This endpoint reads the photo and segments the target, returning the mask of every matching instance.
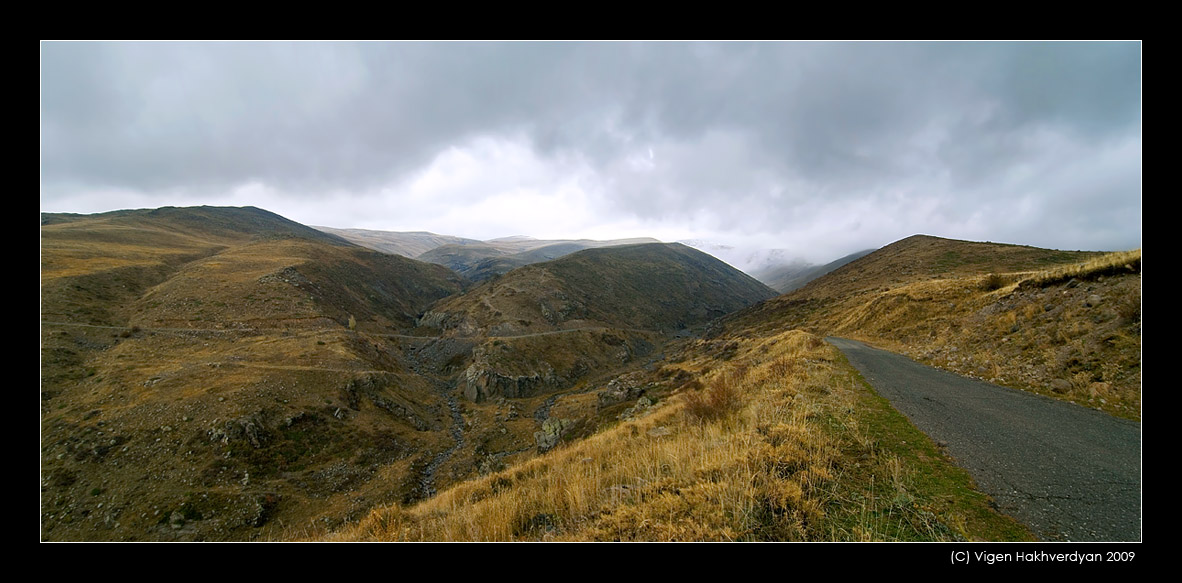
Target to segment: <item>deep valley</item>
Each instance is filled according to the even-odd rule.
[[[40,500],[42,541],[357,540],[1024,540],[1034,536],[1022,524],[996,511],[949,456],[876,396],[823,336],[849,336],[957,372],[1139,421],[1141,408],[1140,251],[1117,254],[1063,251],[916,236],[812,270],[777,273],[776,289],[691,246],[647,240],[534,242],[519,239],[483,242],[423,233],[410,236],[306,227],[259,208],[194,207],[120,211],[93,215],[41,214]]]

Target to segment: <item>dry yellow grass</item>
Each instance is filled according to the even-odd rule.
[[[794,330],[765,338],[743,338],[735,355],[725,362],[701,358],[681,364],[702,378],[703,392],[736,393],[739,399],[705,397],[692,411],[693,389],[675,395],[645,417],[623,423],[509,469],[455,487],[415,506],[377,509],[353,528],[326,537],[332,540],[427,541],[587,540],[600,541],[868,540],[957,538],[950,525],[958,520],[937,520],[908,494],[909,471],[894,456],[880,450],[858,421],[860,387],[842,366],[836,350],[810,334]]]
[[[1071,401],[1131,419],[1141,418],[1141,329],[1140,250],[1100,255],[1042,270],[997,271],[898,281],[878,281],[815,306],[806,303],[792,323],[819,334],[850,337],[888,348],[937,366],[1004,385]]]
[[[410,495],[427,456],[452,444],[447,428],[447,404],[428,379],[405,370],[398,339],[369,335],[370,330],[389,331],[391,319],[407,324],[432,299],[460,288],[432,275],[444,270],[343,245],[273,215],[245,210],[127,211],[83,217],[44,217],[41,233],[41,417],[42,537],[47,540],[203,540],[266,537],[296,521],[355,518],[374,504]],[[383,282],[382,293],[353,293],[373,281]],[[349,313],[357,313],[358,331],[347,330]],[[185,516],[184,522],[170,522],[173,511]]]
[[[1140,273],[1141,267],[1141,249],[1111,253],[1092,258],[1081,263],[1075,263],[1057,268],[1043,271],[1028,279],[1034,285],[1044,286],[1076,278],[1094,278],[1098,276],[1128,273]]]

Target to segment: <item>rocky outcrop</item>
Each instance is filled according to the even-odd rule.
[[[644,389],[638,386],[630,380],[622,377],[611,380],[605,389],[597,393],[598,403],[598,409],[603,409],[622,402],[635,400],[644,393]]]
[[[262,447],[266,438],[266,433],[261,415],[257,413],[221,423],[215,423],[213,427],[206,432],[211,441],[227,444],[233,441],[247,441],[253,448],[258,449]]]
[[[481,402],[493,398],[502,397],[513,398],[530,397],[562,388],[560,379],[550,365],[543,363],[542,370],[520,375],[505,374],[493,369],[484,367],[479,363],[473,363],[464,373],[464,394],[467,399],[474,402]]]
[[[399,402],[394,391],[389,391],[388,387],[392,384],[392,380],[381,375],[372,375],[350,379],[339,392],[339,397],[347,404],[349,409],[356,411],[360,411],[362,398],[368,399],[375,407],[388,413],[395,418],[405,422],[419,431],[426,431],[438,429],[414,411],[408,403]],[[341,418],[340,414],[334,414],[335,417]]]
[[[646,396],[641,396],[636,402],[634,406],[628,408],[617,417],[622,420],[629,420],[641,417],[648,413],[653,406],[653,402]]]
[[[539,453],[543,453],[552,449],[560,442],[562,437],[575,425],[570,419],[548,418],[543,422],[541,430],[534,433],[534,437]]]
[[[454,331],[461,335],[468,336],[479,333],[479,327],[467,317],[462,314],[456,314],[443,312],[427,311],[416,320],[416,325],[420,327],[435,329],[442,331]]]
[[[539,310],[543,318],[552,325],[558,325],[568,320],[577,319],[583,319],[588,317],[588,310],[585,304],[570,298],[563,292],[555,290],[548,296],[539,301]]]

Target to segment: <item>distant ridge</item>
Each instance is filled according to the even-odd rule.
[[[802,262],[794,263],[767,268],[753,273],[753,277],[782,293],[787,293],[800,288],[812,281],[848,263],[876,251],[873,248],[848,255],[824,265],[814,265]]]
[[[169,229],[174,233],[200,237],[209,240],[224,238],[239,240],[244,237],[297,237],[326,242],[337,245],[355,245],[341,237],[302,225],[271,212],[251,206],[241,207],[225,207],[202,206],[198,207],[164,207],[153,209],[120,210],[87,215],[64,213],[41,213],[42,226],[86,221],[92,223],[98,221],[114,227],[120,225],[133,225],[139,227],[156,226]]]
[[[681,244],[652,243],[587,249],[554,260],[521,267],[434,306],[424,320],[430,325],[467,334],[483,331],[506,333],[524,333],[592,325],[674,331],[706,323],[712,319],[776,295],[770,288],[718,259]]]
[[[410,232],[398,232],[349,228],[347,229],[318,226],[314,226],[315,229],[338,236],[358,245],[379,251],[411,258],[416,258],[423,253],[444,245],[477,245],[483,243],[477,240],[422,231]]]
[[[917,234],[888,245],[840,267],[794,291],[725,317],[720,329],[742,328],[764,330],[793,328],[866,341],[963,374],[1073,402],[1131,419],[1140,419],[1141,311],[1140,250],[1115,253],[1045,249],[1022,245],[956,240]]]
[[[648,238],[636,238],[612,240],[544,240],[521,236],[515,236],[482,242],[451,243],[438,246],[419,255],[415,259],[445,266],[474,282],[480,282],[526,265],[554,259],[586,249],[661,242]]]

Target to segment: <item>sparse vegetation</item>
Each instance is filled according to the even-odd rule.
[[[869,389],[822,338],[794,328],[850,332],[929,351],[933,361],[956,354],[956,366],[984,367],[992,375],[1010,375],[1001,360],[1036,352],[1067,382],[1063,395],[1129,403],[1122,385],[1139,372],[1139,360],[1091,356],[1139,353],[1140,285],[1099,290],[1019,285],[1052,266],[1033,248],[948,249],[927,237],[907,242],[924,261],[902,254],[898,265],[849,268],[858,289],[837,292],[832,279],[761,306],[674,350],[668,335],[771,294],[750,282],[730,280],[716,264],[675,246],[642,246],[572,255],[461,292],[460,280],[443,268],[361,250],[256,209],[163,209],[47,219],[42,229],[42,537],[55,540],[219,540],[312,538],[394,540],[1012,540],[1029,534],[991,509],[963,472]],[[996,340],[1009,337],[991,354],[960,347]],[[538,427],[556,429],[553,443],[536,442]],[[445,388],[479,386],[471,400]]]
[[[1055,284],[1066,282],[1072,279],[1089,280],[1094,280],[1101,277],[1128,274],[1141,274],[1141,249],[1105,254],[1080,263],[1075,263],[1037,273],[1023,282],[1035,286],[1044,287]]]
[[[741,368],[724,377],[714,379],[708,387],[700,390],[684,393],[683,397],[685,412],[689,419],[704,422],[716,421],[725,418],[741,407],[743,403],[743,396],[740,388],[747,371]]]
[[[403,490],[410,452],[451,444],[447,433],[425,430],[436,424],[444,428],[445,403],[429,389],[428,381],[404,372],[398,343],[346,340],[338,323],[355,313],[358,331],[414,322],[412,314],[459,288],[458,279],[443,268],[361,249],[265,212],[242,209],[171,209],[162,211],[129,211],[51,221],[42,228],[42,477],[42,536],[48,540],[149,540],[249,539],[279,528],[279,521],[329,517],[333,522],[360,511],[349,502],[353,494],[377,502]],[[188,518],[180,529],[167,524],[167,515],[188,492],[209,503],[200,520]],[[390,371],[384,382],[331,406],[323,402],[374,371]],[[274,493],[276,501],[259,514],[258,491]],[[259,232],[279,230],[299,237],[255,237]],[[374,281],[384,282],[377,293],[354,294]]]
[[[1074,402],[1128,418],[1139,419],[1141,406],[1140,251],[1107,254],[1043,250],[1027,247],[957,241],[918,236],[901,241],[846,266],[800,290],[734,316],[737,325],[753,327],[800,327],[819,334],[851,337],[904,353],[930,364],[989,381]]]
[[[981,285],[981,289],[984,291],[994,291],[1005,286],[1005,280],[1001,275],[994,273],[985,277]]]
[[[715,258],[683,245],[655,243],[583,250],[550,262],[527,265],[440,302],[420,322],[446,334],[502,336],[593,326],[670,331],[703,324],[722,315],[776,295],[773,290]]]
[[[645,417],[610,427],[590,437],[514,467],[457,486],[417,505],[377,509],[354,527],[328,537],[336,540],[954,540],[962,537],[1000,539],[1029,537],[1018,524],[989,510],[984,496],[968,493],[968,479],[929,445],[922,451],[929,466],[908,467],[896,452],[910,452],[900,441],[925,439],[887,406],[862,407],[872,397],[829,346],[802,332],[788,332],[766,338],[745,338],[733,363],[693,357],[682,365],[693,375],[710,366],[702,392],[719,391],[717,403],[695,410],[696,391],[681,392]],[[934,486],[916,472],[940,469]],[[721,396],[735,390],[742,400]]]

